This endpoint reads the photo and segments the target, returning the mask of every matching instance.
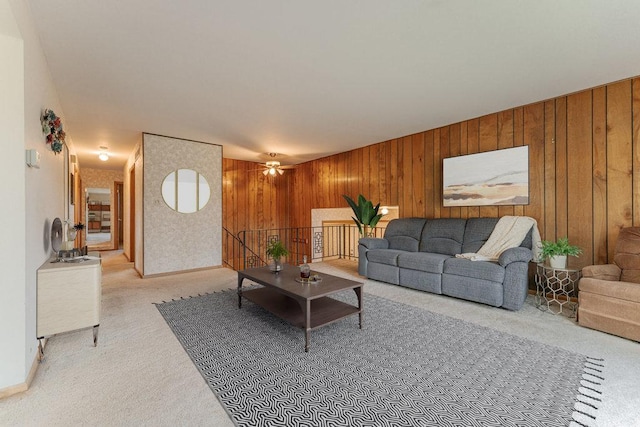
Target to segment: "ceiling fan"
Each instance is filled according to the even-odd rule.
[[[281,165],[280,161],[274,160],[270,160],[265,162],[264,169],[262,172],[265,176],[276,176],[276,173],[280,175],[284,174],[284,169]],[[269,157],[272,159],[279,155],[276,153],[268,153]]]
[[[281,166],[279,161],[268,161],[265,165],[265,170],[264,168],[263,173],[266,177],[268,175],[275,176],[278,172],[281,176],[284,172],[284,171]]]

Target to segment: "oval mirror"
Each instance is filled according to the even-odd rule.
[[[162,184],[162,195],[165,202],[170,208],[178,212],[185,213],[193,213],[202,209],[208,203],[210,196],[210,187],[205,177],[194,170],[188,169],[179,169],[172,172],[166,176]]]

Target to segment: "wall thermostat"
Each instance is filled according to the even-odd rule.
[[[40,166],[40,153],[35,149],[27,149],[26,152],[26,164],[30,167],[35,168],[39,168]]]

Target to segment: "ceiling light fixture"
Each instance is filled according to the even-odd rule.
[[[264,176],[268,175],[275,176],[277,172],[281,175],[285,172],[280,168],[280,162],[278,161],[268,161],[265,166],[266,166],[265,170],[263,172]]]
[[[98,156],[98,158],[102,161],[107,161],[109,158],[109,154],[105,151],[108,150],[108,147],[102,146],[99,147],[101,150]]]

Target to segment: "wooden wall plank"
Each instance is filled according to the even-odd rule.
[[[442,195],[442,157],[440,151],[441,147],[440,142],[440,129],[435,129],[433,132],[433,155],[434,161],[433,165],[434,177],[433,185],[434,193],[434,218],[440,218],[441,214]]]
[[[514,147],[520,146],[524,146],[524,107],[513,109],[514,121]],[[524,205],[519,205],[514,207],[514,215],[524,215]],[[531,168],[531,158],[529,161],[529,165]]]
[[[498,149],[497,127],[498,129],[497,120],[497,114],[491,114],[480,118],[479,125],[479,152],[486,152]],[[498,217],[498,206],[481,206],[479,209],[479,213],[480,217]]]
[[[497,148],[502,149],[513,148],[514,144],[514,119],[513,110],[507,110],[497,114]],[[515,206],[498,206],[498,216],[500,217],[510,215],[514,215],[515,210]]]
[[[544,104],[541,103],[524,106],[524,144],[529,146],[530,172],[530,189],[529,204],[524,207],[524,214],[537,220],[539,227],[544,228],[544,220],[543,216],[544,206]]]
[[[460,155],[468,155],[468,123],[465,121],[460,124]],[[469,218],[469,207],[460,207],[460,218]]]
[[[383,205],[387,205],[388,195],[388,185],[387,180],[388,176],[387,171],[388,167],[387,156],[387,151],[388,144],[379,143],[378,168],[379,194],[377,200]]]
[[[370,170],[368,175],[369,179],[369,192],[364,196],[369,200],[376,201],[380,201],[380,173],[378,169],[379,161],[380,148],[380,144],[375,144],[370,146],[369,156],[369,160]]]
[[[592,103],[593,107],[592,120],[593,158],[592,173],[593,217],[592,221],[593,239],[592,245],[593,249],[593,262],[596,264],[603,264],[607,263],[608,256],[607,207],[607,179],[606,114],[606,87],[600,87],[592,91]]]
[[[442,175],[443,167],[442,169],[443,159],[450,157],[449,136],[448,127],[440,128],[440,159],[438,171],[439,181],[439,192],[440,218],[450,218],[450,208],[442,207],[443,193],[443,180]]]
[[[412,211],[414,216],[424,216],[425,214],[425,146],[423,133],[413,134],[411,138],[412,152],[412,186],[413,190],[412,199]]]
[[[467,122],[467,142],[468,154],[474,154],[480,152],[479,141],[479,130],[480,128],[479,123],[479,119],[473,119],[468,121]],[[480,217],[480,210],[478,206],[468,207],[468,217]],[[442,201],[442,194],[440,199]]]
[[[632,148],[632,106],[631,81],[627,80],[607,86],[607,201],[608,223],[608,242],[615,242],[620,229],[632,225],[632,204],[633,196],[632,161],[633,157]],[[613,257],[614,245],[609,245],[609,260]]]
[[[633,171],[633,194],[634,194],[632,207],[633,211],[633,226],[640,226],[640,197],[635,196],[640,193],[640,78],[632,79],[632,123],[633,121],[632,131]]]
[[[555,164],[556,168],[555,174],[556,180],[556,208],[555,215],[556,227],[554,235],[545,235],[544,239],[549,240],[567,236],[568,232],[567,182],[567,118],[566,97],[556,98],[556,133],[555,156],[556,160]]]
[[[434,186],[436,170],[434,155],[434,131],[428,131],[424,133],[425,159],[424,161],[425,165],[425,205],[424,212],[426,218],[434,218],[435,207],[438,203]]]
[[[388,205],[393,206],[399,206],[399,177],[398,170],[401,159],[398,152],[398,139],[390,140],[389,147],[390,145],[390,168],[389,166],[390,173],[390,178],[388,181],[390,186],[389,191],[389,196]]]
[[[360,167],[362,173],[362,177],[367,178],[361,182],[361,186],[360,193],[364,195],[366,199],[371,199],[371,179],[370,181],[371,173],[371,160],[370,156],[371,146],[367,146],[362,149],[362,163]]]
[[[568,238],[571,243],[583,248],[583,254],[578,258],[570,258],[571,266],[583,267],[591,264],[593,259],[592,240],[593,234],[592,227],[586,227],[582,224],[591,224],[593,220],[592,171],[593,162],[592,155],[592,97],[590,92],[581,92],[567,97],[567,155],[569,167],[567,177],[567,208],[571,215],[571,219],[568,223]]]
[[[459,123],[448,126],[449,134],[449,145],[450,149],[449,153],[450,157],[456,157],[460,156],[461,150],[461,125],[462,124]],[[461,207],[450,207],[450,218],[461,218]]]
[[[554,236],[556,228],[556,116],[555,118],[556,108],[555,101],[549,101],[544,103],[544,124],[545,128],[544,145],[544,199],[543,224],[538,224],[540,232],[542,236]]]

